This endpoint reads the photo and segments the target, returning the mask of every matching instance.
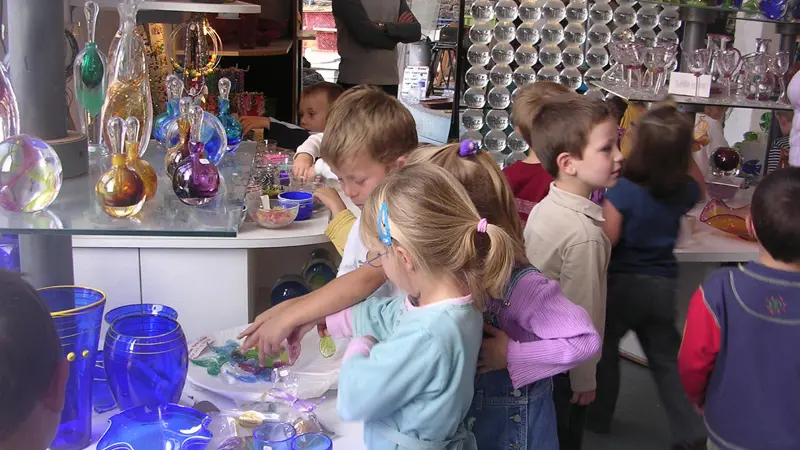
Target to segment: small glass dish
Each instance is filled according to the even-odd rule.
[[[155,407],[141,406],[133,407],[111,417],[108,421],[109,425],[97,444],[97,450],[120,450],[135,449],[164,450],[195,450],[204,449],[212,439],[212,434],[208,428],[211,421],[209,416],[194,409],[174,404],[166,404]]]
[[[248,214],[252,221],[261,227],[269,229],[277,229],[285,227],[293,223],[296,219],[300,208],[299,204],[288,205],[282,203],[278,200],[269,199],[269,208],[265,208],[261,199],[256,200],[252,200],[248,202]]]

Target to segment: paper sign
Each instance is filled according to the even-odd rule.
[[[402,97],[407,97],[412,93],[412,89],[418,88],[422,96],[424,96],[427,90],[428,80],[430,68],[427,66],[406,66],[404,72],[401,93]]]
[[[670,76],[670,80],[668,92],[671,94],[687,96],[705,97],[706,98],[710,97],[711,85],[711,75],[704,75],[697,77],[690,73],[672,72]]]

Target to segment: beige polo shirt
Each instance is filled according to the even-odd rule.
[[[546,277],[559,282],[564,295],[574,303],[580,305],[589,313],[598,332],[602,337],[605,321],[606,289],[607,272],[612,246],[601,227],[603,221],[602,208],[588,199],[559,189],[552,183],[548,194],[531,212],[524,230],[525,245],[527,257]],[[577,393],[596,389],[595,370],[600,354],[596,358],[570,371],[571,387]]]

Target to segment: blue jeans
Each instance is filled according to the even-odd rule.
[[[547,378],[516,390],[512,386],[509,374],[505,369],[478,375],[476,379],[474,398],[466,419],[467,427],[475,436],[479,450],[558,450],[555,410],[552,399],[552,378]]]

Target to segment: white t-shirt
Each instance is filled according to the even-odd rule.
[[[364,245],[360,237],[360,216],[354,223],[348,235],[337,277],[343,276],[345,274],[351,272],[367,262],[368,260],[367,256],[368,250]],[[403,297],[407,294],[388,280],[370,296],[385,297]]]
[[[315,160],[320,157],[320,148],[323,136],[323,133],[316,133],[310,135],[308,139],[305,141],[297,148],[295,158],[297,154],[304,153],[310,154]]]

